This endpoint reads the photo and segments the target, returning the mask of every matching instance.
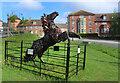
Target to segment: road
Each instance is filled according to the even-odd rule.
[[[118,41],[116,40],[108,40],[96,39],[86,39],[82,38],[84,39],[73,38],[74,41],[85,42],[98,44],[110,46],[114,47],[118,47]],[[71,40],[73,39],[71,38],[70,38]],[[119,44],[120,44],[120,43],[119,42]]]

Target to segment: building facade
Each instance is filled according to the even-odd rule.
[[[68,31],[74,32],[77,33],[98,33],[99,36],[107,36],[109,35],[109,31],[111,26],[110,22],[111,24],[111,19],[110,19],[112,15],[112,13],[110,14],[96,14],[88,12],[81,10],[76,12],[75,12],[69,15],[68,16],[68,22],[67,20],[68,24]]]

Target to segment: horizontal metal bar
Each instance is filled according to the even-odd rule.
[[[8,50],[17,51],[22,51],[20,50],[16,50],[8,48]]]
[[[75,70],[77,69],[75,68],[73,68],[70,72],[69,70],[70,73],[74,71]]]
[[[63,57],[51,55],[50,54],[46,56],[53,57],[57,57],[61,58],[65,58],[67,57]]]
[[[44,70],[50,71],[61,74],[67,74],[65,73],[64,73],[56,71],[43,68],[40,68]]]
[[[59,79],[61,79],[65,80],[65,78],[58,77],[51,75],[43,73],[40,74],[46,75],[52,77]]]

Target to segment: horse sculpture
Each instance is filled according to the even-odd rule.
[[[24,60],[25,62],[31,60],[34,62],[35,66],[37,66],[37,64],[35,62],[35,58],[38,54],[38,57],[43,64],[44,62],[41,58],[44,52],[51,46],[55,45],[55,44],[60,42],[63,41],[67,40],[68,38],[68,44],[66,45],[70,46],[70,42],[69,33],[65,31],[65,32],[62,33],[61,29],[55,25],[54,20],[56,17],[57,16],[59,15],[58,12],[54,12],[48,15],[44,14],[45,15],[41,17],[43,30],[45,35],[44,36],[44,37],[35,41],[33,41],[33,44],[30,49],[33,49],[33,55],[28,54],[28,49],[26,52],[26,56],[25,54]],[[74,33],[76,35],[80,38],[80,36]]]

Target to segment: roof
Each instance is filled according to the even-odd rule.
[[[75,15],[73,16],[85,15],[94,15],[94,13],[88,12],[81,10],[78,11],[70,14],[68,15],[70,16]]]
[[[95,21],[103,21],[101,22],[106,21],[111,21],[111,17],[113,13],[109,13],[107,14],[95,14]],[[103,16],[106,16],[106,19],[102,19]],[[117,14],[118,14],[118,13],[117,12]],[[98,19],[98,17],[99,17],[99,18]]]
[[[0,22],[3,22],[1,19]]]
[[[58,23],[54,24],[60,28],[67,28],[67,24]]]
[[[40,26],[42,25],[41,19],[34,19],[32,20],[28,20],[28,22],[27,26],[32,26],[30,25],[35,26],[33,25],[37,26],[35,25]],[[36,24],[33,24],[33,22],[36,22]]]
[[[32,20],[26,20],[29,22],[25,25],[28,26],[41,26],[42,25],[41,20],[42,19],[34,19]],[[22,26],[24,25],[19,23],[18,26]],[[33,22],[36,22],[34,25]]]

